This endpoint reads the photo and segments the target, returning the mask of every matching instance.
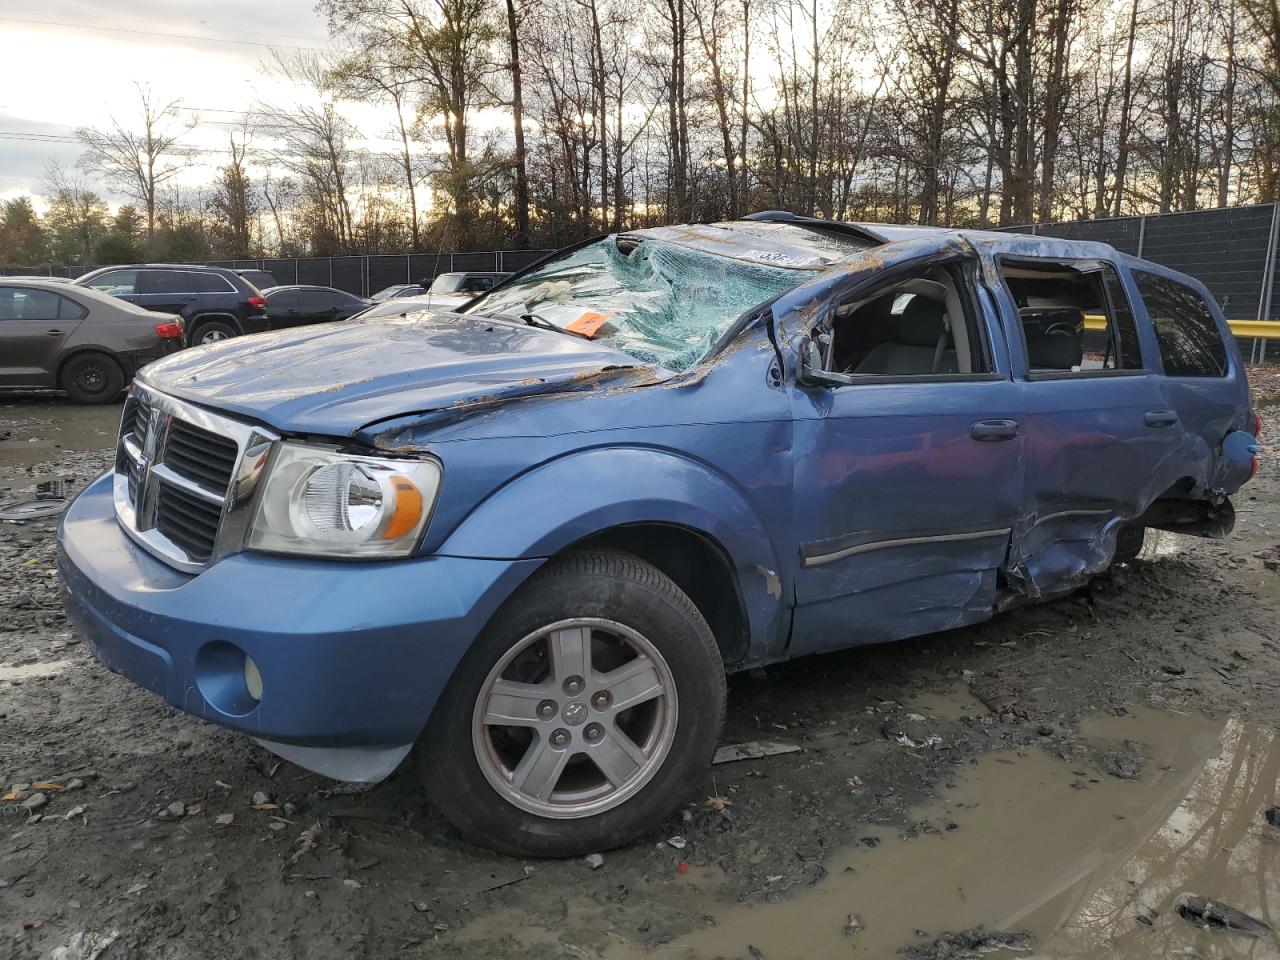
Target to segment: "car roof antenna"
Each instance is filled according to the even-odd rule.
[[[432,289],[435,279],[439,274],[438,267],[443,248],[448,236],[450,225],[449,217],[450,215],[447,210],[444,215],[444,222],[435,258],[435,262],[433,266],[432,283],[428,286],[427,295],[427,310],[431,310],[432,298]]]

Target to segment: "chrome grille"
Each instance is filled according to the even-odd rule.
[[[129,534],[146,549],[179,569],[195,573],[220,556],[241,549],[247,529],[252,495],[277,436],[268,430],[238,421],[137,385],[131,391],[123,411],[115,474],[116,517]]]

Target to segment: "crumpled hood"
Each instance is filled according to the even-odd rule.
[[[445,313],[417,312],[365,322],[335,323],[237,338],[177,353],[147,366],[139,378],[144,384],[179,398],[259,420],[283,432],[352,435],[367,424],[399,415],[565,389],[609,377],[608,370],[643,366],[626,353],[568,335],[489,318]]]

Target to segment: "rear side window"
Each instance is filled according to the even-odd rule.
[[[193,273],[188,275],[191,291],[201,293],[219,293],[234,292],[234,287],[226,278],[218,274],[208,273]]]
[[[82,305],[65,296],[59,295],[58,296],[60,302],[58,316],[59,319],[73,320],[82,320],[88,315],[88,309]]]
[[[333,298],[331,294],[322,290],[303,290],[301,294],[301,309],[305,312],[321,312],[329,310],[333,305]]]
[[[1221,377],[1227,373],[1227,357],[1225,345],[1213,314],[1200,294],[1191,287],[1162,276],[1135,270],[1133,275],[1155,331],[1166,375],[1173,377]]]
[[[1097,260],[1057,261],[1000,257],[1000,272],[1017,306],[1030,378],[1085,376],[1144,370],[1144,366],[1134,316],[1119,277],[1111,263]]]
[[[143,294],[155,294],[188,293],[193,292],[190,280],[191,275],[183,271],[169,270],[147,270],[141,272],[139,292]]]

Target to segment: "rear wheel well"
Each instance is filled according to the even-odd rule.
[[[624,551],[648,562],[674,581],[696,606],[714,634],[724,664],[731,668],[746,658],[749,645],[748,622],[733,566],[723,548],[702,533],[675,524],[659,523],[640,523],[615,527],[592,535],[572,545],[571,550],[612,549]]]
[[[238,333],[242,332],[239,322],[233,315],[224,313],[202,313],[194,316],[188,321],[183,321],[188,334],[194,333],[202,325],[209,322],[217,322],[227,324]]]

